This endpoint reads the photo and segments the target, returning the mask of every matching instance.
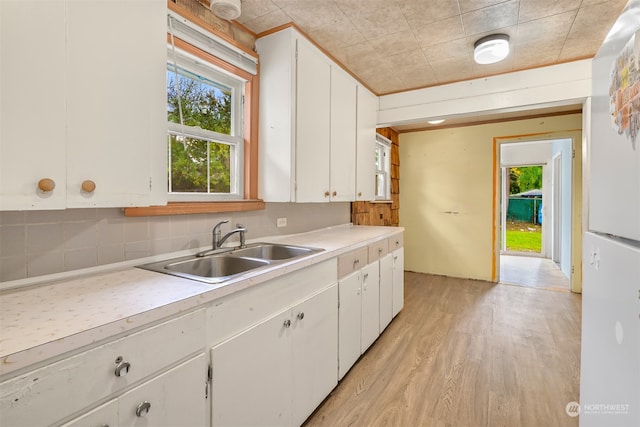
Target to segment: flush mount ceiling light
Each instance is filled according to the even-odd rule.
[[[435,119],[437,120],[432,120],[428,121],[429,124],[433,124],[434,125],[443,123],[446,120],[442,119]]]
[[[210,8],[213,13],[218,17],[222,19],[229,20],[237,19],[241,14],[241,0],[210,0]]]
[[[474,59],[477,64],[491,64],[496,63],[506,58],[509,53],[509,36],[505,34],[494,34],[482,38],[476,41],[474,45]]]

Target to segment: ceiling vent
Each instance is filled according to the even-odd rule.
[[[241,0],[211,0],[210,4],[210,8],[213,13],[218,17],[222,19],[229,20],[237,19],[241,14]]]

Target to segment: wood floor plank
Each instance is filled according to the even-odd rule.
[[[569,401],[579,401],[579,388],[581,300],[579,295],[569,293],[406,272],[405,277],[405,307],[369,350],[365,353],[311,417],[305,422],[306,427],[329,426],[423,426],[428,427],[533,426],[578,426],[578,420],[567,415],[564,408]]]

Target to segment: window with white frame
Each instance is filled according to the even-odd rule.
[[[167,70],[168,165],[169,201],[194,201],[242,198],[243,182],[243,102],[245,81],[173,46],[169,46]]]
[[[391,154],[391,141],[381,135],[376,134],[376,154],[375,158],[376,166],[375,193],[375,200],[390,200],[391,164],[390,160]]]

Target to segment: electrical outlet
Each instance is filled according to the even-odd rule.
[[[282,227],[286,227],[287,225],[287,218],[285,217],[281,217],[283,218],[277,218],[277,226],[278,228]]]

